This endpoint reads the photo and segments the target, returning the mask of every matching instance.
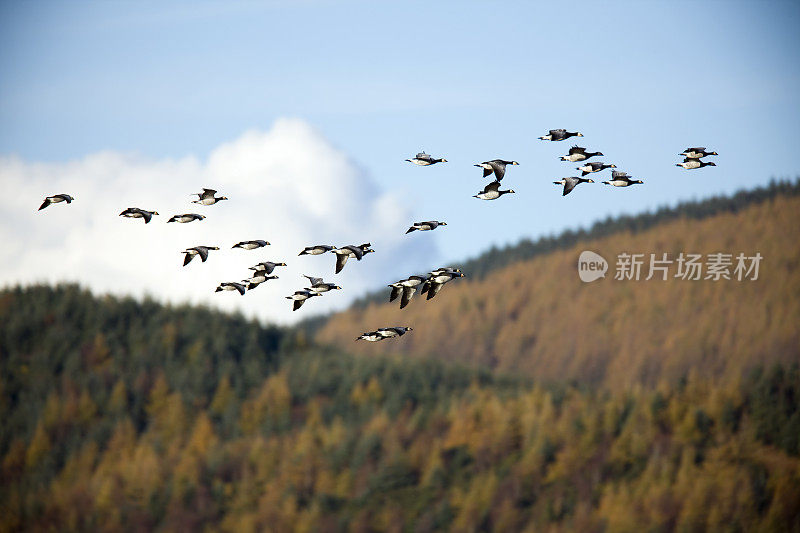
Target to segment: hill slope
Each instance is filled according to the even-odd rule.
[[[796,365],[756,371],[735,383],[715,384],[694,373],[682,384],[626,392],[589,390],[569,385],[547,386],[439,361],[393,357],[360,357],[307,345],[303,337],[204,309],[95,297],[73,286],[0,290],[0,531],[421,531],[567,531],[718,530],[722,529],[791,531],[800,521],[800,372]]]
[[[800,271],[800,198],[792,194],[778,195],[733,212],[722,212],[700,220],[683,217],[640,231],[624,231],[559,250],[491,272],[481,280],[457,280],[448,285],[434,301],[425,302],[417,296],[402,312],[396,304],[374,304],[333,315],[317,334],[317,341],[365,354],[394,353],[487,365],[549,381],[571,380],[617,388],[663,381],[674,383],[692,371],[720,378],[741,376],[743,371],[759,363],[800,361]],[[673,263],[669,280],[618,281],[613,279],[617,254],[624,253],[667,255],[674,261],[680,253],[726,253],[750,256],[760,253],[762,258],[758,280],[675,280],[677,266]],[[577,259],[582,250],[593,250],[609,260],[608,278],[583,284],[577,276]],[[415,331],[398,340],[370,345],[352,342],[358,333],[387,325],[410,325]],[[648,262],[642,268],[642,278],[648,277]]]

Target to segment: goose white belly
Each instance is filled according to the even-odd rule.
[[[489,191],[489,192],[478,194],[477,197],[484,200],[491,200],[499,198],[500,194],[496,191]]]

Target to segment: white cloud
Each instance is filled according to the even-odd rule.
[[[100,293],[151,295],[163,301],[201,303],[285,324],[322,311],[342,308],[365,291],[429,266],[438,256],[433,235],[403,235],[413,217],[392,192],[381,191],[365,171],[302,120],[280,118],[268,132],[250,131],[212,151],[205,162],[192,157],[156,160],[112,152],[95,153],[76,161],[50,164],[23,161],[15,157],[0,158],[0,185],[5,193],[0,198],[0,285],[38,282],[76,281]],[[213,293],[220,281],[238,281],[248,276],[247,267],[264,260],[285,261],[289,266],[275,269],[280,278],[266,283],[242,297],[235,292]],[[370,241],[376,251],[359,262],[351,259],[341,274],[333,275],[335,259],[332,254],[297,257],[303,247],[314,244],[358,244]],[[301,274],[320,276],[345,288],[308,302],[295,314],[284,297],[305,285]],[[199,244],[220,246],[204,264],[197,259],[183,268],[181,250]],[[192,204],[190,194],[204,187],[214,188],[231,200],[211,206]],[[160,212],[150,224],[117,216],[123,209],[134,206]],[[57,204],[36,212],[44,196],[64,192],[76,197],[72,205]],[[272,245],[254,252],[230,248],[235,242],[251,239],[267,239]],[[206,220],[187,224],[165,223],[172,214],[194,212],[206,215]]]

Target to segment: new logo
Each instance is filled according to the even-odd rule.
[[[603,257],[596,253],[591,251],[583,251],[580,255],[578,261],[578,273],[581,280],[588,283],[604,277],[608,269],[608,263]]]

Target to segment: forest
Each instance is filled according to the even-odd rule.
[[[167,306],[150,300],[94,295],[76,285],[6,287],[0,298],[0,531],[644,531],[800,531],[800,345],[798,327],[800,201],[796,185],[758,195],[732,208],[696,207],[704,216],[668,216],[656,223],[631,221],[616,231],[516,261],[446,287],[433,303],[414,300],[403,312],[382,302],[331,316],[318,330],[279,328],[201,307]],[[601,281],[582,285],[574,267],[580,249],[592,249],[610,258],[620,251],[759,252],[765,257],[758,281]],[[414,331],[398,339],[367,345],[352,341],[359,332],[387,321],[414,325]],[[525,288],[511,293],[494,291],[499,284]],[[437,320],[443,329],[423,327]]]

